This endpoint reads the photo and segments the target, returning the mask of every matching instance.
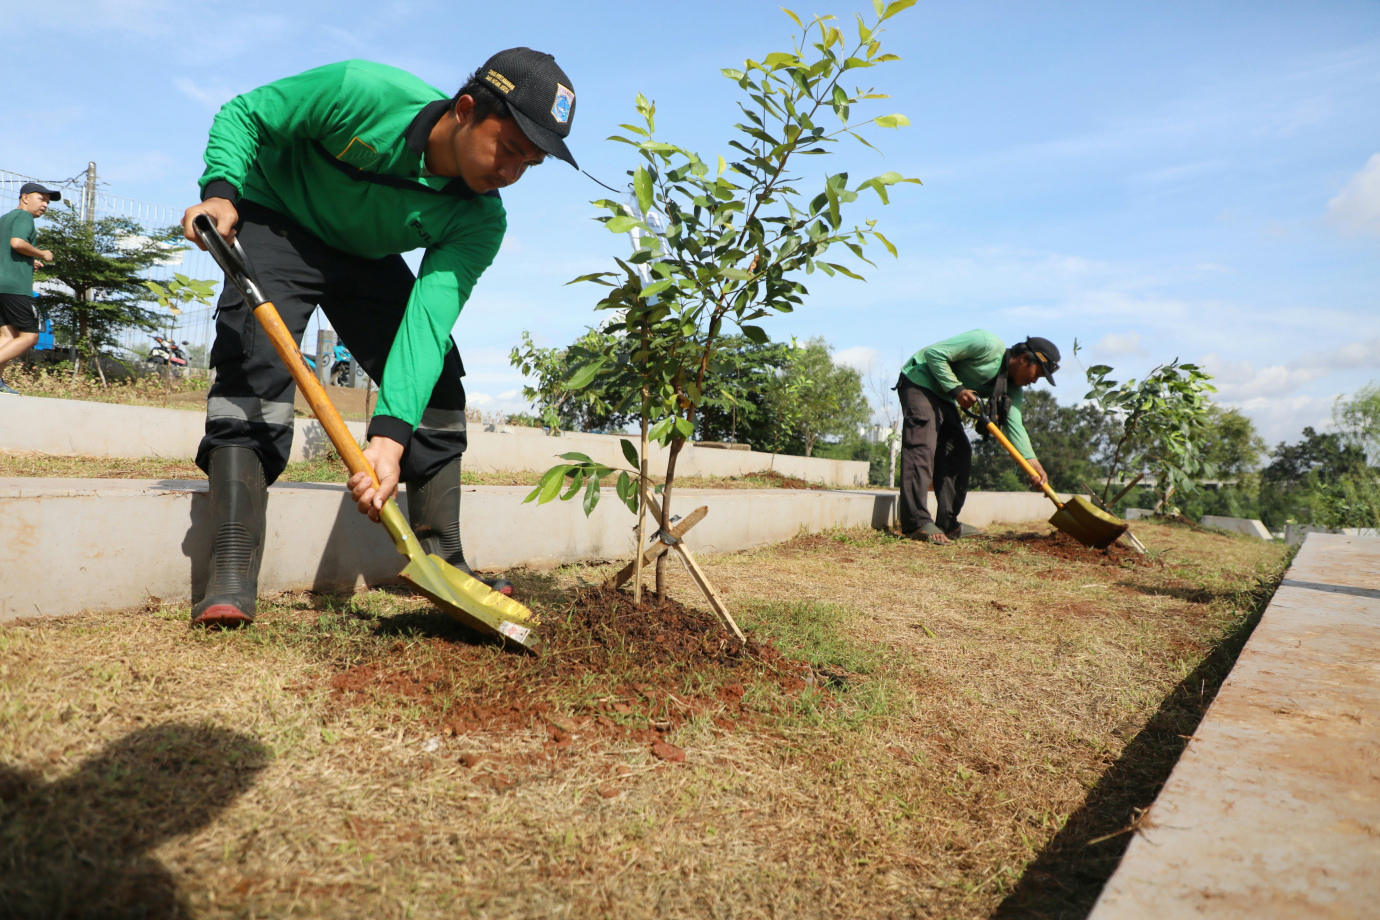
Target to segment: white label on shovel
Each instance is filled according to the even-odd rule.
[[[519,643],[524,643],[530,633],[530,629],[508,621],[503,621],[500,625],[498,631],[503,635]]]

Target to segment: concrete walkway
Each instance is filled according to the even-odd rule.
[[[15,478],[0,480],[0,620],[134,607],[153,595],[165,602],[186,601],[205,580],[210,541],[206,481],[173,481]],[[284,482],[269,491],[267,546],[260,584],[264,592],[308,588],[332,591],[393,581],[403,563],[383,529],[358,513],[342,485]],[[500,571],[515,567],[548,568],[572,562],[632,558],[635,519],[608,489],[592,516],[585,518],[579,501],[523,504],[530,487],[466,486],[462,498],[463,540],[469,562],[482,571]],[[672,511],[684,515],[705,504],[710,515],[692,531],[691,543],[699,553],[728,552],[785,541],[801,533],[839,527],[886,527],[894,518],[896,492],[789,490],[685,490],[678,491]],[[973,493],[963,516],[972,524],[1039,520],[1050,514],[1047,501],[1037,493]]]
[[[1380,539],[1311,533],[1090,916],[1090,920],[1160,920],[1164,918],[1380,918]]]

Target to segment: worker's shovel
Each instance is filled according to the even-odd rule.
[[[541,646],[533,627],[534,617],[526,607],[455,568],[437,555],[425,553],[394,499],[387,500],[379,516],[400,554],[409,560],[400,575],[458,621],[481,634],[497,636],[537,652]],[[380,481],[315,375],[306,365],[291,334],[273,304],[262,294],[239,242],[228,245],[208,216],[200,215],[193,220],[195,228],[204,245],[247,302],[351,473],[367,472],[377,488]]]
[[[1041,483],[1041,489],[1057,508],[1049,523],[1087,547],[1103,549],[1115,542],[1129,527],[1128,523],[1097,507],[1081,496],[1074,496],[1064,503],[1047,483]],[[986,429],[1010,454],[1030,478],[1037,478],[1035,470],[1000,430],[988,413],[986,407],[979,403],[979,414],[967,413]]]

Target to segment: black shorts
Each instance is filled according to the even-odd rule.
[[[41,325],[37,311],[35,298],[31,295],[0,293],[0,325],[13,326],[20,332],[37,333],[41,332]]]

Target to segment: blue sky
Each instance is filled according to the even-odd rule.
[[[768,324],[772,337],[824,335],[840,356],[890,384],[903,358],[929,342],[978,326],[1012,340],[1031,334],[1048,335],[1069,353],[1075,336],[1085,346],[1084,363],[1104,361],[1131,375],[1174,357],[1204,362],[1219,378],[1221,401],[1245,407],[1271,443],[1326,422],[1333,398],[1380,376],[1380,4],[1369,2],[1257,3],[921,3],[893,20],[886,42],[904,61],[868,73],[892,98],[877,109],[905,113],[913,126],[873,137],[886,156],[845,148],[828,169],[901,172],[925,183],[900,188],[885,209],[868,198],[854,216],[875,217],[902,254],[879,259],[866,284],[813,278],[806,308]],[[658,133],[710,157],[727,150],[736,89],[717,69],[788,46],[790,23],[773,3],[532,3],[504,6],[438,2],[223,4],[165,0],[55,0],[43,10],[0,0],[8,124],[0,136],[0,168],[51,178],[73,175],[94,159],[112,193],[167,204],[191,204],[207,129],[217,107],[236,93],[322,63],[358,56],[401,66],[450,91],[494,50],[522,43],[554,53],[576,85],[579,107],[571,145],[586,170],[616,186],[631,163],[623,146],[605,142],[639,90],[658,101]],[[590,220],[602,189],[554,160],[506,191],[510,236],[456,326],[474,404],[490,410],[509,405],[520,382],[506,356],[525,328],[546,344],[565,344],[594,320],[592,288],[563,286],[576,274],[601,269],[627,245]],[[1081,372],[1070,358],[1055,394],[1068,403],[1082,396]],[[860,4],[797,8],[850,18]]]

